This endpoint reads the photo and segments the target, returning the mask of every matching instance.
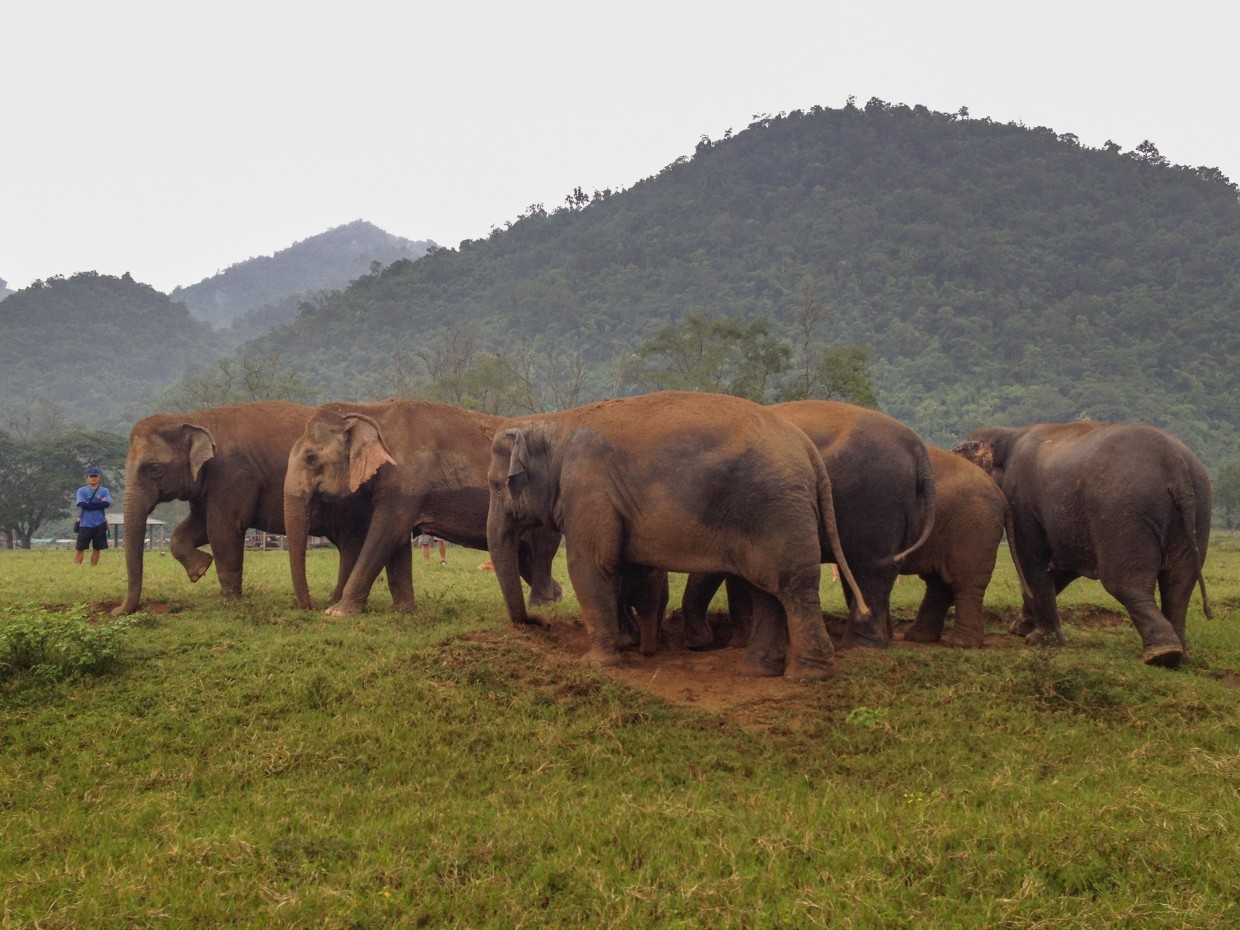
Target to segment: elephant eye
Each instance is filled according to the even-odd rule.
[[[319,463],[318,455],[312,451],[307,451],[304,456],[304,460],[307,466],[314,467]]]
[[[141,467],[142,473],[153,478],[158,478],[164,473],[164,466],[158,463],[144,463]]]

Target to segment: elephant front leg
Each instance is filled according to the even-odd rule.
[[[1057,605],[1057,594],[1075,577],[1062,572],[1047,572],[1044,566],[1024,565],[1024,572],[1032,596],[1025,599],[1021,614],[1011,627],[1013,632],[1024,634],[1025,641],[1030,645],[1063,645],[1066,641],[1061,625]]]
[[[602,666],[613,666],[621,664],[622,660],[619,650],[619,587],[618,564],[613,561],[600,563],[596,555],[570,546],[568,553],[568,572],[581,607],[584,621],[591,640],[591,647],[585,656],[586,661]]]
[[[196,582],[207,572],[213,561],[213,555],[198,548],[208,542],[206,522],[202,514],[193,509],[190,514],[174,529],[169,542],[170,552],[183,566],[191,582]]]
[[[716,644],[715,635],[708,619],[709,604],[725,577],[720,574],[693,573],[688,576],[682,597],[683,640],[685,647],[691,650],[714,649]]]
[[[410,535],[409,530],[395,536],[372,525],[372,530],[367,536],[353,569],[342,591],[340,599],[324,612],[331,616],[344,616],[361,613],[365,611],[370,592],[379,573],[392,555]]]

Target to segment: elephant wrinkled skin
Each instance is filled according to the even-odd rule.
[[[223,594],[227,597],[241,596],[245,531],[251,528],[284,534],[283,490],[289,449],[301,434],[312,410],[308,407],[280,401],[266,401],[209,408],[189,413],[161,413],[139,420],[131,430],[126,466],[125,520],[126,558],[128,585],[126,597],[113,613],[120,616],[138,610],[142,594],[144,550],[138,542],[145,537],[146,522],[157,503],[174,500],[189,501],[191,513],[173,530],[169,550],[184,567],[191,581],[198,581],[214,561]],[[357,506],[321,509],[312,519],[311,532],[331,538],[340,549],[342,579],[361,545],[355,528],[367,519],[365,501]],[[400,577],[395,565],[388,581]],[[209,543],[211,554],[198,548]]]
[[[959,455],[930,446],[928,450],[936,485],[936,520],[928,539],[904,560],[899,573],[919,576],[927,586],[913,625],[903,632],[906,641],[937,642],[960,647],[980,647],[984,641],[983,602],[1005,529],[1008,508],[1006,498],[984,470]],[[955,614],[952,628],[944,633],[946,614],[954,606]]]
[[[1077,422],[1065,424],[1039,424],[1016,428],[989,426],[975,430],[960,450],[988,469],[1010,503],[1016,559],[1028,589],[1022,614],[1012,628],[1031,642],[1064,642],[1055,597],[1068,584],[1080,576],[1096,579],[1126,608],[1143,641],[1144,662],[1174,668],[1187,655],[1186,614],[1194,586],[1200,584],[1206,616],[1211,614],[1202,573],[1209,538],[1212,492],[1206,468],[1181,441],[1163,431],[1145,425]],[[1161,612],[1154,599],[1156,586],[1161,599]]]
[[[474,549],[486,549],[487,481],[491,438],[505,419],[444,404],[398,399],[372,403],[329,403],[314,409],[286,457],[287,473],[283,488],[283,517],[288,530],[290,565],[297,604],[304,609],[312,607],[305,572],[307,520],[320,506],[365,501],[369,515],[358,557],[329,613],[338,616],[362,611],[380,570],[391,558],[410,559],[412,532],[426,533]],[[551,576],[551,564],[560,543],[558,534],[543,531],[522,542],[523,568],[532,585],[532,603],[559,601],[563,591]],[[394,592],[393,610],[414,610],[415,601],[412,581],[398,600]]]
[[[754,587],[758,610],[786,610],[786,641],[750,648],[745,669],[752,674],[814,679],[828,674],[833,649],[823,621],[818,592],[822,549],[829,544],[863,612],[866,604],[839,547],[827,470],[810,440],[781,416],[751,402],[725,395],[664,392],[591,404],[559,413],[515,419],[492,442],[488,536],[496,576],[513,622],[528,622],[517,579],[514,543],[520,530],[540,525],[564,532],[570,574],[593,645],[586,657],[603,665],[618,663],[618,599],[624,565],[683,572],[716,572],[739,575]]]
[[[936,499],[935,479],[925,443],[913,430],[886,414],[847,403],[821,400],[806,400],[773,405],[769,409],[784,417],[808,436],[819,451],[830,476],[833,503],[841,544],[870,612],[859,614],[847,588],[850,612],[841,647],[886,647],[890,634],[890,595],[904,558],[924,543],[935,523]],[[687,581],[682,606],[688,647],[709,648],[716,640],[706,619],[708,606],[723,577],[694,575]],[[748,598],[729,583],[729,603],[735,626],[748,627]],[[833,553],[824,548],[823,561],[834,561]],[[731,609],[735,600],[740,610]]]

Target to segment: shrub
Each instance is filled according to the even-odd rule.
[[[60,681],[86,674],[103,673],[115,662],[122,634],[135,622],[136,615],[92,624],[86,605],[78,604],[56,611],[32,605],[11,606],[0,614],[0,684],[26,674],[40,681]]]

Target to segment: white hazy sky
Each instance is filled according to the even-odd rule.
[[[440,2],[218,0],[213,2],[11,3],[0,16],[0,276],[15,290],[41,278],[87,271],[132,276],[165,291],[359,218],[393,233],[456,248],[462,239],[482,237],[536,202],[554,209],[573,188],[627,188],[693,149],[700,136],[743,130],[756,114],[843,105],[849,95],[904,103],[1074,133],[1091,148],[1112,139],[1128,151],[1149,138],[1172,163],[1216,167],[1240,182],[1240,129],[1236,101],[1240,6],[1196,0],[1167,4],[1048,0],[1041,3],[769,0],[750,4],[632,0],[625,4]]]

